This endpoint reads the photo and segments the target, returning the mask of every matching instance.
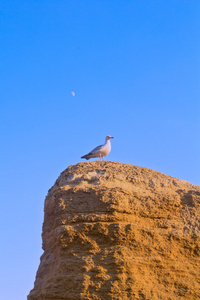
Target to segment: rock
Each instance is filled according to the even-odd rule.
[[[104,161],[80,163],[69,167],[63,172],[49,191],[45,201],[43,231],[42,235],[44,252],[38,269],[34,286],[29,295],[27,300],[69,300],[88,299],[95,300],[162,299],[200,299],[200,187],[149,169],[126,164]]]

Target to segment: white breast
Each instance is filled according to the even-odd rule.
[[[110,153],[111,149],[111,144],[109,139],[105,144],[102,150],[101,151],[101,155],[104,156],[108,155]]]

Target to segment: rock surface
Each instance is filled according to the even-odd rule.
[[[34,288],[28,296],[28,300],[70,300],[87,299],[102,300],[155,299],[193,299],[200,299],[200,187],[149,169],[120,163],[95,161],[82,163],[69,167],[63,172],[49,191],[45,201],[43,231],[42,235],[44,251],[36,277]]]

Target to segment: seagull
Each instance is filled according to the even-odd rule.
[[[93,149],[92,151],[85,155],[80,158],[84,158],[88,160],[91,158],[98,157],[100,157],[100,162],[102,158],[104,161],[104,157],[110,153],[111,149],[111,144],[110,139],[114,138],[110,136],[106,136],[105,143],[105,144],[99,146]]]

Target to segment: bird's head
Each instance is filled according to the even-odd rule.
[[[107,141],[114,138],[115,137],[112,137],[108,135],[107,137],[106,135],[106,141]]]

